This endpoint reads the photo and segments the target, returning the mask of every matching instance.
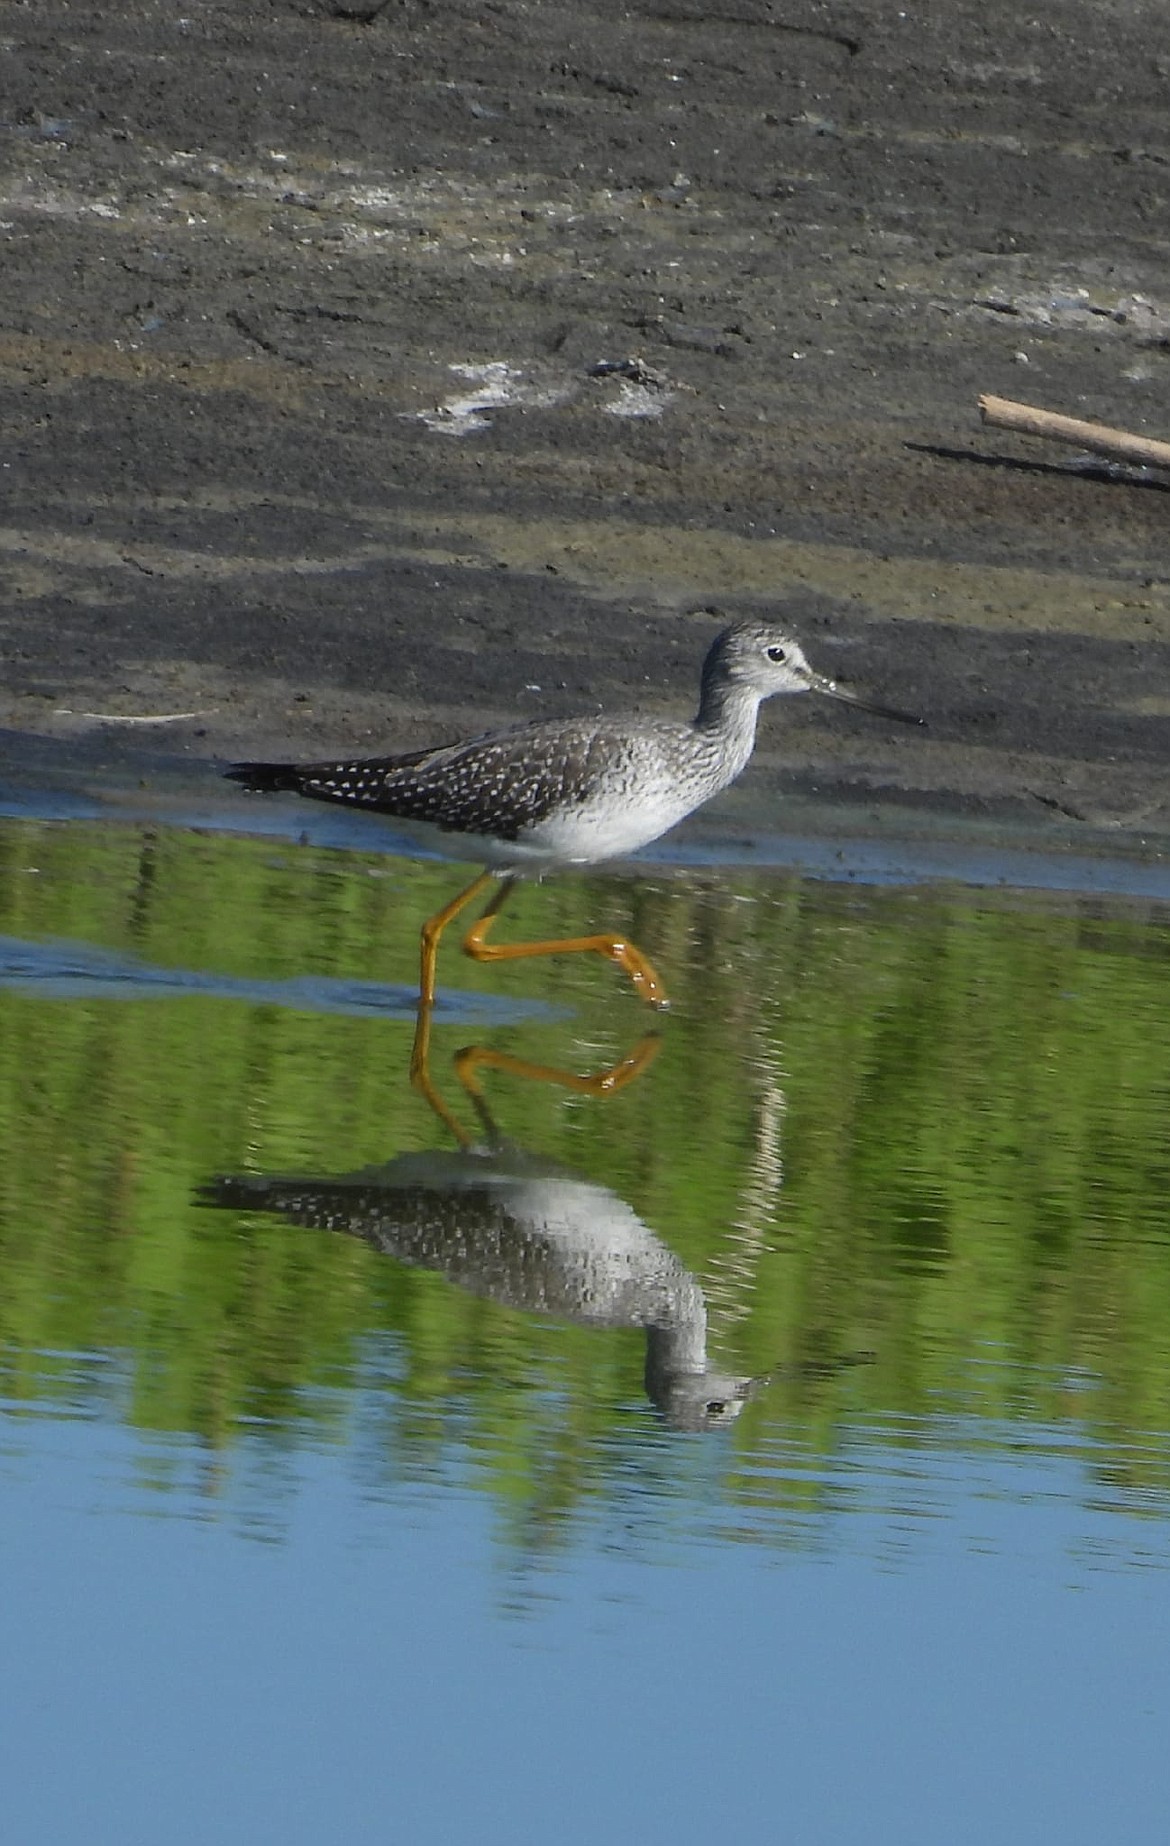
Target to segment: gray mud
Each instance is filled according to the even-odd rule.
[[[1170,836],[1170,483],[979,426],[975,399],[986,390],[1164,437],[1170,435],[1170,18],[1162,0],[936,0],[937,4],[674,4],[252,4],[0,4],[1,717],[13,766],[28,732],[69,741],[115,716],[168,720],[122,735],[191,758],[391,748],[502,720],[596,707],[689,705],[715,602],[731,612],[784,605],[817,663],[880,698],[924,713],[924,733],[805,699],[766,712],[756,762],[726,812],[746,828],[770,823],[777,792],[953,825],[992,821],[1052,843]]]

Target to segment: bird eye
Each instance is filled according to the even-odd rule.
[[[778,664],[783,664],[787,658],[785,647],[776,645],[777,646],[769,646],[766,651],[770,660]]]

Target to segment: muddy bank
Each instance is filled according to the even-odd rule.
[[[469,724],[596,706],[689,704],[714,602],[731,611],[784,603],[818,664],[930,720],[923,736],[805,700],[769,714],[739,812],[784,790],[1051,827],[1170,833],[1170,602],[1165,539],[1170,481],[1107,468],[977,424],[975,398],[986,390],[1163,436],[1170,434],[1168,253],[1170,28],[1161,2],[950,0],[934,7],[793,5],[385,6],[207,3],[183,16],[140,0],[99,7],[0,4],[0,137],[3,726],[69,738],[100,714],[195,714],[165,728],[167,746],[188,757],[404,746]]]

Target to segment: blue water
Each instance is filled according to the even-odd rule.
[[[1170,920],[1152,907],[1122,911],[801,884],[562,886],[538,895],[552,918],[625,901],[655,934],[677,1003],[654,1061],[617,1098],[560,1091],[506,1069],[481,1071],[508,1129],[499,1174],[566,1183],[587,1230],[611,1212],[706,1289],[710,1357],[736,1378],[775,1369],[731,1425],[693,1434],[651,1403],[640,1326],[565,1325],[465,1273],[482,1223],[386,1254],[361,1229],[212,1191],[295,1173],[305,1190],[380,1174],[373,1214],[402,1229],[419,1172],[435,1219],[490,1165],[462,1152],[408,1082],[418,922],[437,892],[412,865],[367,868],[178,836],[0,833],[0,1406],[0,1753],[4,1838],[19,1846],[519,1842],[867,1846],[1160,1840],[1170,1802],[1165,1710],[1170,1637],[1170,1113]],[[471,1026],[496,1046],[575,1071],[607,1065],[645,1029],[645,1011],[599,958],[470,975],[452,948],[443,964],[433,1072],[458,1120],[477,1125],[451,1059]]]
[[[1166,1808],[1165,1689],[1170,1627],[1165,1526],[1123,1540],[1073,1459],[907,1455],[866,1476],[871,1507],[828,1520],[800,1550],[728,1542],[714,1500],[704,1504],[702,1455],[684,1447],[685,1494],[603,1507],[562,1557],[524,1570],[502,1557],[489,1508],[460,1467],[422,1484],[374,1484],[352,1452],[303,1452],[278,1463],[259,1445],[227,1483],[192,1445],[147,1446],[110,1419],[21,1416],[6,1425],[2,1452],[5,1837],[23,1842],[365,1841],[675,1839],[932,1841],[1157,1839]]]

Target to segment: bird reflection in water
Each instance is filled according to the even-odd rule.
[[[472,1294],[505,1305],[599,1329],[641,1328],[646,1335],[645,1386],[649,1399],[672,1428],[695,1432],[731,1423],[759,1381],[721,1371],[710,1363],[707,1351],[707,1308],[700,1282],[624,1200],[609,1188],[505,1142],[495,1127],[478,1076],[484,1067],[550,1080],[602,1097],[640,1076],[658,1052],[659,1040],[652,1033],[612,1069],[589,1078],[538,1066],[477,1046],[457,1054],[456,1069],[484,1128],[484,1139],[473,1144],[435,1088],[416,1036],[416,1083],[460,1141],[459,1150],[401,1154],[382,1165],[333,1177],[223,1176],[201,1189],[199,1201],[210,1206],[279,1214],[293,1224],[353,1235],[400,1262],[439,1273]]]
[[[707,1430],[732,1421],[753,1389],[753,1380],[718,1371],[707,1360],[707,1308],[698,1280],[615,1192],[518,1149],[500,1148],[401,1154],[383,1165],[332,1178],[220,1177],[199,1192],[202,1204],[279,1214],[294,1224],[351,1234],[400,1262],[440,1273],[472,1294],[501,1304],[595,1328],[643,1328],[646,1335],[645,1386],[648,1397],[673,1428]]]
[[[501,1139],[484,1097],[478,1072],[490,1068],[516,1076],[565,1088],[578,1094],[601,1098],[613,1095],[641,1076],[658,1055],[662,1043],[658,1032],[645,1033],[631,1052],[601,1072],[579,1074],[557,1066],[543,1065],[480,1045],[467,1046],[455,1054],[453,1061],[456,1076],[476,1112],[489,1145],[496,1145]],[[471,1147],[471,1139],[441,1094],[431,1074],[430,1055],[433,1002],[422,1000],[418,1007],[409,1069],[411,1083],[463,1148]]]

